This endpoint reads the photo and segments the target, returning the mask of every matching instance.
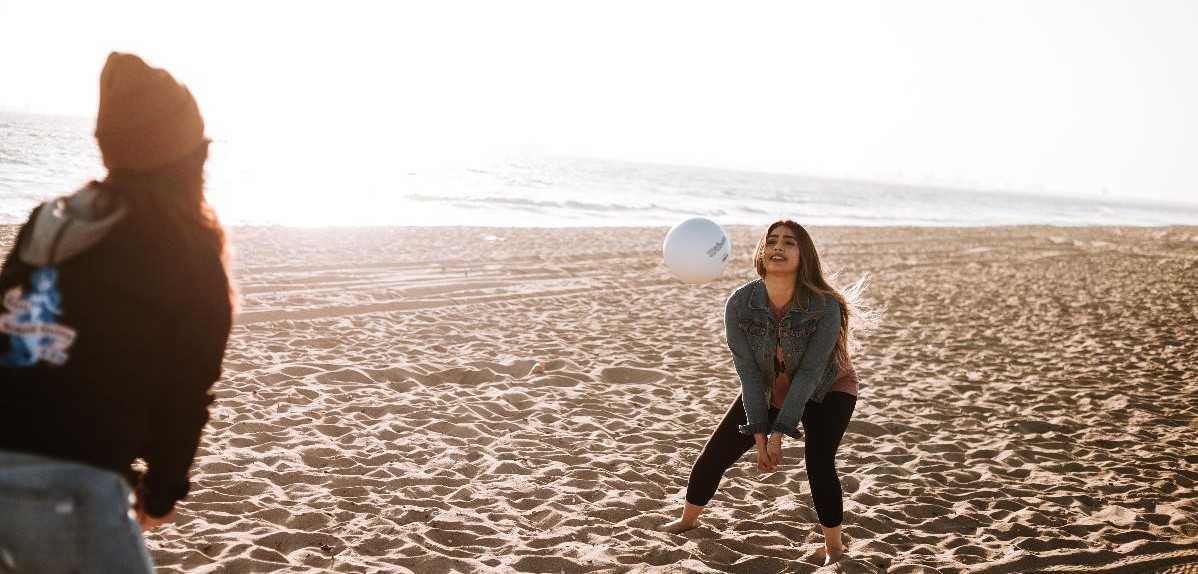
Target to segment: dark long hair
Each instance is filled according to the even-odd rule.
[[[166,218],[168,224],[184,233],[188,237],[218,255],[225,272],[226,279],[230,276],[229,261],[225,230],[204,195],[205,180],[204,166],[208,157],[208,141],[206,140],[186,157],[167,165],[147,172],[125,172],[111,169],[107,178],[95,184],[120,194],[121,202],[134,209],[152,210],[155,216]],[[235,306],[236,294],[231,282],[228,282],[228,294],[231,306]]]
[[[800,253],[799,267],[796,274],[795,295],[799,301],[805,300],[807,295],[814,295],[821,298],[832,298],[840,304],[841,331],[833,352],[833,356],[842,368],[848,366],[850,357],[849,353],[853,338],[852,319],[859,314],[858,296],[864,287],[865,277],[843,291],[832,284],[824,273],[823,265],[811,236],[803,226],[789,218],[772,222],[761,235],[754,254],[754,266],[759,277],[764,278],[766,274],[764,259],[768,236],[776,227],[784,225],[793,232],[797,240]]]

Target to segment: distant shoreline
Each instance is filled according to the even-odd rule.
[[[1081,203],[1087,206],[1154,209],[1178,209],[1198,214],[1198,198],[1188,199],[1143,198],[1126,195],[1107,195],[1088,193],[1074,193],[1049,188],[1033,191],[1037,186],[1008,187],[961,181],[942,181],[935,177],[927,179],[898,176],[893,177],[809,172],[804,173],[773,169],[754,168],[720,164],[690,164],[610,156],[605,157],[576,155],[565,153],[537,153],[528,157],[627,166],[657,171],[668,170],[692,171],[698,174],[715,174],[731,177],[766,178],[795,178],[802,181],[855,186],[880,186],[892,191],[932,192],[946,193],[957,192],[973,194],[994,195],[1026,201]],[[79,115],[0,108],[0,113],[75,121],[94,121],[94,115]],[[249,140],[227,134],[210,134],[217,138],[215,147],[228,143],[236,144]],[[495,152],[499,156],[518,158],[528,154],[515,150]]]

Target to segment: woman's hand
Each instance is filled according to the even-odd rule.
[[[136,512],[137,520],[143,531],[148,531],[159,526],[172,522],[175,518],[177,512],[173,508],[167,515],[160,517],[154,517],[137,507]]]
[[[141,496],[140,492],[136,495],[133,509],[135,517],[140,526],[143,531],[148,531],[159,526],[172,522],[176,516],[176,511],[173,507],[166,516],[155,517],[147,513],[144,509],[141,503]]]
[[[778,465],[782,463],[782,453],[781,448],[782,434],[773,434],[766,443],[765,453],[772,467],[771,470],[775,469]]]
[[[766,435],[762,434],[756,434],[757,465],[760,470],[770,472],[776,470],[777,464],[773,458],[769,455]],[[779,454],[778,460],[781,459]]]

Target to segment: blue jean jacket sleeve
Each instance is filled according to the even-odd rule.
[[[767,401],[765,395],[765,380],[753,356],[753,351],[746,334],[739,326],[739,316],[737,300],[739,292],[728,299],[725,312],[725,326],[727,342],[732,355],[735,369],[741,382],[742,396],[748,424],[741,427],[740,433],[750,435],[768,432],[769,425]]]
[[[771,428],[794,438],[799,438],[798,425],[802,418],[806,404],[818,387],[832,357],[833,351],[841,332],[840,303],[829,296],[825,301],[825,307],[808,342],[780,411]]]

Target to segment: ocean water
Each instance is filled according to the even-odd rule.
[[[208,173],[208,195],[226,224],[314,226],[333,225],[464,225],[553,227],[588,226],[668,226],[688,216],[707,216],[724,225],[742,224],[759,225],[784,215],[813,225],[980,226],[1040,224],[1069,226],[1198,224],[1198,206],[1162,205],[937,188],[764,173],[542,155],[532,153],[427,159],[391,152],[388,141],[328,144],[292,141],[282,134],[272,137],[218,139],[212,144]],[[92,133],[93,120],[0,111],[0,222],[20,222],[41,201],[68,193],[104,173]]]

